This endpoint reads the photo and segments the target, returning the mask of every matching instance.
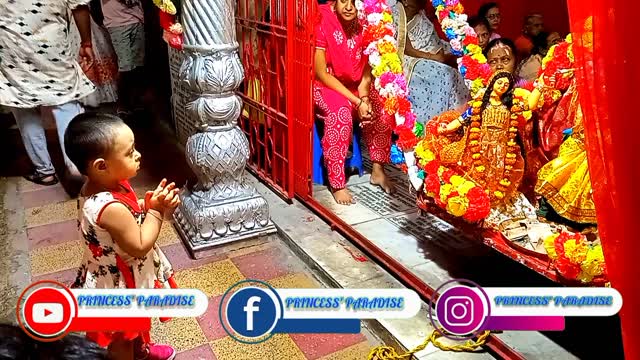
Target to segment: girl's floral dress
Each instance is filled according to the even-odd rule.
[[[127,193],[111,192],[101,192],[88,197],[82,197],[78,200],[79,218],[79,227],[86,247],[81,264],[73,288],[106,288],[110,289],[123,288],[177,288],[173,277],[174,273],[171,264],[156,244],[143,258],[136,258],[129,255],[122,250],[106,230],[100,227],[100,217],[106,206],[117,202],[125,204],[140,226],[143,222],[145,214],[138,204],[138,198],[128,181],[124,181],[120,184]],[[116,333],[88,333],[87,336],[102,346],[107,346],[113,339]],[[148,334],[132,333],[130,334],[117,334],[128,339],[134,339],[141,336],[148,342]]]

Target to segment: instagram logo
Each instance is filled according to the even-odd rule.
[[[474,319],[473,308],[473,299],[467,296],[451,296],[445,299],[444,309],[446,309],[444,313],[445,317],[444,321],[449,324],[452,324],[458,326],[468,326],[472,324]]]
[[[475,284],[466,280],[453,280],[442,285],[436,292],[440,293],[435,308],[435,317],[439,323],[440,327],[457,338],[464,337],[472,337],[477,332],[481,330],[489,313],[489,299],[482,289]],[[433,323],[435,321],[433,311],[430,309],[429,314]]]

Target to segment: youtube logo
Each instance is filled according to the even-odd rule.
[[[64,312],[63,305],[59,303],[37,303],[33,305],[32,312],[33,312],[32,316],[35,323],[46,324],[55,324],[63,322],[63,318]]]
[[[69,289],[55,282],[44,281],[33,284],[24,291],[18,300],[18,321],[21,327],[31,336],[36,340],[45,341],[53,341],[65,335],[77,313],[77,307],[75,299]]]

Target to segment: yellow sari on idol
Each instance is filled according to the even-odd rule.
[[[538,178],[535,190],[538,194],[542,195],[559,216],[574,222],[585,224],[596,224],[596,211],[593,199],[584,138],[583,115],[579,102],[579,96],[576,90],[574,82],[558,105],[563,110],[556,113],[573,119],[573,134],[560,145],[558,157],[545,165],[538,171]]]

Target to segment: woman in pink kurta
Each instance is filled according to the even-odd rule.
[[[324,135],[322,139],[322,147],[331,190],[337,203],[348,205],[353,203],[353,198],[346,188],[345,161],[352,134],[354,118],[359,120],[371,159],[374,163],[370,183],[381,186],[386,192],[393,192],[393,186],[385,174],[383,166],[390,158],[391,136],[392,129],[388,117],[377,115],[382,113],[378,107],[374,92],[370,92],[372,81],[372,76],[366,55],[364,55],[363,30],[357,19],[357,12],[353,0],[339,0],[319,6],[319,22],[316,26],[316,42],[314,95],[315,111],[318,118],[324,121]]]

